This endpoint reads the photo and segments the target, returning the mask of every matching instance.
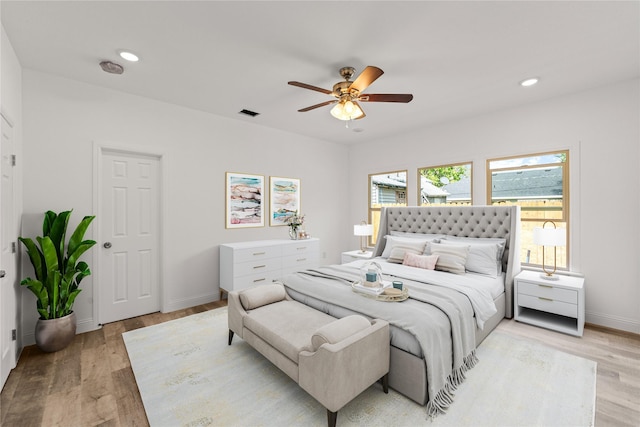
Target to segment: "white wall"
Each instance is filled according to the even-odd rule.
[[[340,252],[349,248],[349,224],[345,225],[344,207],[348,202],[346,190],[348,151],[346,147],[282,132],[114,91],[25,69],[24,76],[24,218],[33,233],[38,233],[43,212],[49,209],[59,211],[73,208],[76,224],[83,215],[93,214],[93,142],[128,147],[151,147],[167,154],[167,201],[165,271],[165,309],[172,310],[219,299],[218,245],[226,242],[281,238],[288,238],[286,227],[270,227],[266,218],[266,227],[225,230],[225,171],[265,175],[267,186],[269,175],[301,178],[301,211],[306,214],[305,229],[320,240],[322,262],[332,263],[340,261]],[[94,274],[88,278],[74,308],[78,316],[79,331],[90,329],[96,320],[92,303],[92,287],[98,274],[92,264]],[[29,310],[34,315],[23,323],[23,335],[31,337],[36,318],[35,310]],[[100,236],[93,235],[95,226],[86,235],[98,241],[94,251],[101,249]],[[32,297],[24,295],[25,310],[32,308]]]
[[[417,168],[473,160],[473,195],[475,204],[486,204],[486,159],[564,149],[570,149],[570,180],[571,262],[572,270],[583,273],[586,278],[586,321],[596,324],[640,333],[640,167],[640,80],[633,80],[543,102],[432,127],[417,133],[399,136],[386,140],[349,147],[352,153],[358,153],[357,160],[350,163],[350,209],[352,222],[367,217],[367,188],[368,174],[408,168],[408,203],[417,204]]]

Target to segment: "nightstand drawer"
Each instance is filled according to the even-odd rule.
[[[518,293],[521,299],[523,295],[528,295],[534,297],[539,297],[556,301],[559,301],[571,304],[577,304],[577,293],[575,290],[559,288],[552,285],[540,284],[523,281],[518,282]]]
[[[518,304],[519,306],[556,314],[569,317],[578,318],[578,308],[577,304],[571,304],[566,302],[544,298],[545,297],[527,295],[520,293],[518,295]]]

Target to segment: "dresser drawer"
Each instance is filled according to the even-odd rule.
[[[239,290],[261,285],[269,284],[276,280],[280,279],[280,270],[274,272],[274,271],[261,273],[240,277],[235,279],[233,285],[232,290],[236,291]],[[222,285],[222,289],[227,289],[223,283]]]
[[[578,318],[578,305],[556,300],[546,299],[542,297],[531,296],[520,293],[517,295],[518,301],[518,306],[529,308],[546,312],[574,318]]]
[[[248,275],[259,274],[266,272],[277,271],[282,268],[282,258],[272,258],[270,259],[258,260],[254,260],[249,262],[239,263],[234,266],[234,277],[240,277]]]
[[[317,252],[319,248],[318,241],[316,240],[300,240],[293,243],[288,244],[283,246],[283,251],[282,255],[285,257],[308,253],[311,252]]]
[[[310,268],[318,267],[318,256],[317,252],[309,252],[311,253],[306,253],[289,256],[283,258],[283,263],[282,267],[283,271],[283,274],[288,274],[292,272],[298,271]]]
[[[282,256],[282,250],[281,246],[267,246],[248,248],[238,249],[234,250],[233,259],[235,263],[241,263],[251,261],[257,261],[265,259],[276,258]]]
[[[552,285],[547,285],[534,283],[523,281],[518,281],[518,295],[527,295],[535,297],[539,297],[568,303],[571,304],[577,304],[577,291],[570,289],[566,289],[555,287]]]

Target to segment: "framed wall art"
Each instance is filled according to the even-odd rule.
[[[287,221],[291,216],[300,211],[300,180],[292,178],[276,177],[271,176],[270,179],[270,226],[278,226],[287,225]]]
[[[259,227],[264,226],[264,204],[263,200],[265,180],[265,176],[238,173],[226,172],[226,228],[236,228]]]

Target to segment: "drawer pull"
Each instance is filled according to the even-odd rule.
[[[306,261],[306,258],[301,258],[296,260],[299,262],[304,261]]]
[[[549,285],[538,284],[539,287],[551,289],[554,287]]]
[[[256,265],[258,266],[254,266],[253,269],[265,268],[267,266],[265,265]]]
[[[546,301],[553,302],[553,299],[541,297],[538,297],[538,299]]]
[[[267,280],[264,278],[260,278],[262,279],[256,279],[252,281],[255,283]]]
[[[295,249],[300,250],[304,250],[308,248],[304,247],[298,247]]]
[[[255,252],[257,253],[253,253],[253,256],[265,255],[265,252]]]

